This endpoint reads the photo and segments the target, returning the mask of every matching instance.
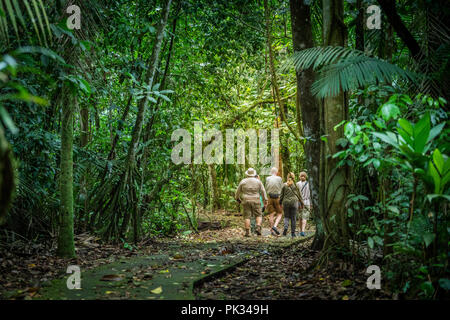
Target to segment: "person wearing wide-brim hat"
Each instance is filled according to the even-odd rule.
[[[265,206],[267,203],[267,195],[264,187],[261,181],[257,177],[256,169],[250,168],[245,172],[246,177],[240,183],[236,191],[235,198],[239,203],[242,203],[244,211],[243,215],[245,222],[245,235],[246,237],[250,236],[250,218],[255,216],[256,220],[256,234],[260,236],[261,235],[262,213],[260,201],[260,195],[262,195]]]

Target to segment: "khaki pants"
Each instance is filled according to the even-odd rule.
[[[247,201],[243,202],[243,215],[244,219],[249,219],[252,217],[262,217],[262,215],[261,204],[259,200],[254,200],[256,201]]]

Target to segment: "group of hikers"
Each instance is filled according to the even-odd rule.
[[[255,169],[249,168],[245,173],[246,177],[240,183],[236,191],[235,196],[236,201],[243,206],[243,214],[245,222],[245,237],[250,237],[251,218],[255,218],[256,222],[255,233],[261,237],[262,229],[263,212],[269,215],[269,219],[271,234],[278,237],[280,234],[277,227],[280,222],[284,212],[284,227],[283,236],[287,235],[289,224],[291,225],[291,237],[296,237],[296,228],[297,214],[301,220],[299,236],[305,236],[305,229],[311,210],[310,190],[306,172],[299,173],[299,181],[295,183],[295,174],[291,172],[287,175],[287,182],[283,183],[282,178],[278,175],[278,168],[275,167],[271,169],[271,175],[266,178],[265,187]]]

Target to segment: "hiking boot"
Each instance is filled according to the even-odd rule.
[[[283,232],[283,236],[286,236],[287,234],[287,229],[284,229]]]
[[[296,236],[295,232],[294,234],[293,232],[291,235],[292,238],[295,238]]]
[[[280,235],[280,233],[277,229],[276,227],[272,227],[272,230],[278,235]]]
[[[256,226],[256,231],[255,231],[258,236],[261,236],[261,226]]]
[[[248,229],[246,229],[245,237],[250,237],[250,230]]]
[[[300,232],[300,236],[304,237],[305,235],[305,233],[304,232]]]

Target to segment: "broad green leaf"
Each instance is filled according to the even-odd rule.
[[[392,132],[386,132],[386,134],[382,133],[374,132],[371,134],[377,137],[383,141],[397,148],[399,148],[399,146],[397,140],[397,136]]]
[[[449,291],[450,289],[450,279],[446,278],[443,278],[439,279],[439,285],[445,290]]]
[[[48,56],[49,57],[56,60],[61,63],[66,64],[64,59],[55,52],[54,51],[47,48],[32,46],[23,46],[14,51],[14,53],[18,54],[29,53],[37,53]]]
[[[432,243],[435,238],[435,234],[433,233],[426,233],[423,235],[423,239],[425,243],[426,247],[427,247]]]
[[[373,163],[374,166],[377,170],[380,166],[380,160],[378,159],[374,159],[372,163]]]
[[[408,120],[402,118],[398,120],[398,123],[403,130],[411,136],[413,135],[414,128]]]
[[[419,153],[423,153],[426,143],[427,143],[430,132],[430,117],[428,113],[422,117],[414,126],[414,152]]]
[[[378,236],[374,236],[373,238],[375,242],[376,243],[380,246],[384,245],[383,244],[383,240],[382,238]]]
[[[400,123],[404,124],[402,125],[398,128],[398,132],[405,142],[410,146],[411,150],[415,149],[414,148],[414,139],[413,128],[409,122],[403,119],[400,119],[399,121],[399,125]],[[405,126],[406,130],[404,128]],[[410,129],[411,131],[411,132],[409,131]],[[400,121],[403,120],[405,121]]]
[[[433,153],[433,161],[440,176],[442,176],[443,171],[444,167],[444,160],[441,153],[440,153],[439,149],[435,149],[435,150]]]
[[[396,119],[400,114],[400,109],[395,104],[391,103],[385,103],[381,108],[380,112],[382,117],[385,121],[389,121],[391,119]]]
[[[427,143],[431,142],[436,136],[440,134],[445,125],[445,123],[442,123],[436,126],[431,129],[428,138]]]
[[[431,203],[433,199],[440,198],[447,199],[445,200],[450,201],[450,195],[432,194],[428,194],[427,197],[428,201]]]
[[[368,237],[368,244],[370,248],[374,248],[374,241],[372,237]]]
[[[440,194],[440,189],[441,179],[440,175],[436,169],[432,161],[429,161],[429,169],[428,167],[429,174],[432,178],[434,182],[435,187],[434,191],[436,194]]]
[[[374,120],[374,124],[379,128],[381,129],[385,129],[386,127],[386,125],[384,124],[385,123],[379,120]]]
[[[361,135],[358,135],[350,138],[350,142],[353,144],[357,144],[361,137]]]
[[[18,132],[18,128],[15,125],[13,121],[4,107],[0,105],[0,120],[2,120],[5,125],[11,132],[11,133],[15,134]]]
[[[355,131],[355,127],[353,123],[351,122],[347,122],[344,127],[344,135],[348,138],[346,139],[350,139],[353,135]]]

